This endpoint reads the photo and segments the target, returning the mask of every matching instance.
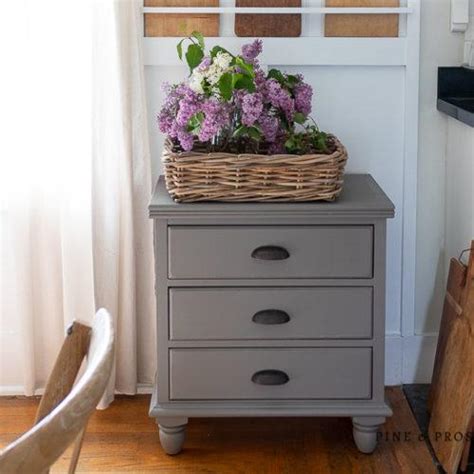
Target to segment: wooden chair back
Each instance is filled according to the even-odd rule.
[[[49,469],[70,445],[75,442],[69,472],[73,473],[76,467],[87,422],[104,392],[111,374],[114,357],[114,335],[111,315],[104,309],[100,309],[95,316],[92,328],[75,321],[68,330],[67,335],[48,381],[36,415],[35,426],[0,452],[0,470],[1,474],[38,473],[48,473]],[[74,383],[83,361],[87,355],[87,368],[74,386]]]

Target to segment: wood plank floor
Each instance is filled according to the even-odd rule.
[[[358,452],[352,440],[350,419],[339,418],[274,418],[190,419],[185,447],[181,454],[173,457],[165,455],[160,448],[155,422],[147,417],[150,396],[118,397],[109,409],[96,412],[90,420],[78,467],[78,472],[104,472],[123,473],[127,472],[248,474],[285,473],[291,474],[328,473],[344,474],[349,473],[437,473],[436,469],[424,441],[419,439],[420,433],[401,388],[389,388],[386,393],[395,414],[381,429],[382,438],[375,453],[371,455],[365,455]],[[30,427],[39,399],[5,397],[0,399],[0,447],[4,446]],[[53,468],[52,472],[66,472],[70,453],[66,452]],[[394,433],[401,433],[401,441],[393,440]]]

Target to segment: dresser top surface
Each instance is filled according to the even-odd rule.
[[[174,218],[179,217],[199,217],[200,215],[217,216],[249,215],[266,217],[283,215],[316,217],[321,216],[340,216],[349,215],[391,218],[394,214],[394,205],[370,174],[345,174],[344,179],[344,185],[343,190],[339,198],[332,202],[317,201],[313,202],[233,203],[213,202],[175,203],[166,190],[164,177],[160,176],[153,193],[149,206],[149,214],[151,218],[160,217]]]

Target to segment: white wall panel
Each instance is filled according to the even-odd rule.
[[[464,249],[469,248],[474,237],[474,128],[467,125],[449,116],[448,123],[447,156],[446,179],[446,268],[449,268],[449,260],[451,256],[458,257]],[[467,263],[469,254],[464,255],[463,261]]]
[[[461,63],[464,39],[462,34],[450,33],[450,3],[446,0],[424,0],[422,4],[421,25],[421,40],[419,114],[418,192],[417,203],[417,222],[415,328],[415,334],[437,332],[441,315],[445,286],[446,270],[444,262],[446,257],[445,240],[445,188],[447,129],[447,116],[436,109],[437,86],[437,66],[456,66]]]

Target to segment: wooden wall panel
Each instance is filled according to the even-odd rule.
[[[399,15],[394,14],[384,15],[373,14],[367,15],[347,15],[326,15],[325,20],[325,37],[397,37],[399,33]],[[398,0],[326,0],[326,7],[400,7],[400,1]]]
[[[238,37],[296,37],[301,35],[301,15],[297,14],[282,15],[278,14],[271,15],[261,14],[256,15],[246,14],[238,14],[235,18],[235,32]],[[301,7],[301,0],[236,0],[236,7]]]
[[[194,14],[190,15],[178,14],[155,14],[148,13],[144,15],[145,36],[150,37],[180,37],[189,35],[194,31],[199,31],[205,36],[219,36],[219,14]],[[199,7],[215,7],[219,6],[219,0],[144,0],[144,6],[149,7],[186,7],[190,6]]]

